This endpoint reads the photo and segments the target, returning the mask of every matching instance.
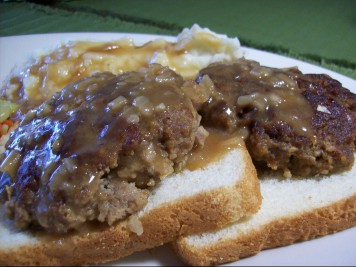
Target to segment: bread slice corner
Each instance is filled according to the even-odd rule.
[[[278,177],[271,176],[261,179],[261,189],[263,200],[260,210],[254,215],[244,218],[239,221],[219,230],[179,238],[173,244],[173,248],[182,261],[191,265],[200,266],[216,265],[238,260],[242,258],[254,255],[265,249],[289,245],[298,242],[312,239],[323,236],[356,226],[356,168],[355,164],[350,171],[314,179],[292,179],[282,180]]]
[[[116,260],[137,251],[155,247],[174,240],[180,236],[194,234],[222,227],[239,219],[244,216],[257,212],[261,203],[260,187],[256,172],[250,157],[245,147],[241,146],[229,151],[219,160],[203,168],[192,171],[185,170],[164,179],[152,192],[145,208],[137,214],[143,228],[143,232],[140,236],[129,229],[128,220],[120,222],[113,226],[102,229],[94,229],[81,233],[77,233],[65,236],[51,236],[45,233],[35,234],[30,231],[18,231],[11,226],[11,221],[1,218],[0,223],[0,265],[80,265],[102,263]]]

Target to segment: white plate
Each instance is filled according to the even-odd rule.
[[[332,265],[343,266],[347,265],[352,266],[356,266],[356,227],[344,231],[314,240],[295,244],[290,246],[263,251],[257,255],[232,263],[226,265],[229,266],[248,266],[309,265],[320,265],[325,266]],[[138,45],[148,41],[162,36],[124,33],[65,33],[63,34],[51,34],[29,35],[0,38],[0,78],[1,84],[8,75],[11,69],[24,63],[32,54],[45,50],[54,48],[58,46],[63,42],[71,40],[81,40],[104,41],[115,40],[129,35]],[[290,58],[270,53],[248,48],[243,48],[246,58],[258,61],[263,65],[274,67],[286,67],[297,66],[303,73],[325,73],[338,80],[347,88],[356,93],[356,84],[355,80],[329,70]],[[119,261],[111,264],[121,266],[173,266],[182,265],[182,262],[177,258],[168,245],[162,247],[143,252],[136,253]],[[174,41],[175,37],[163,36],[169,40]]]

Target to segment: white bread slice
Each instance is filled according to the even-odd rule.
[[[148,204],[138,215],[143,227],[143,232],[140,236],[129,230],[127,220],[105,229],[76,234],[65,237],[51,237],[47,234],[35,235],[28,231],[20,232],[11,227],[11,221],[1,219],[0,230],[0,265],[78,265],[100,263],[116,260],[134,252],[161,245],[174,240],[179,236],[201,232],[223,227],[225,225],[257,211],[261,202],[260,188],[255,169],[245,146],[240,146],[228,152],[218,160],[201,169],[191,171],[187,170],[164,179],[157,188],[155,188],[149,198]]]
[[[296,242],[308,240],[346,229],[356,225],[356,163],[350,171],[314,179],[291,179],[283,180],[270,175],[261,179],[261,190],[263,198],[261,209],[255,214],[220,230],[186,237],[180,237],[173,245],[176,253],[183,261],[191,265],[201,266],[215,265],[238,260],[242,258],[256,254],[265,249],[289,245]]]

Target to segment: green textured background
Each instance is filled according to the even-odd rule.
[[[218,1],[206,0],[175,0],[131,0],[127,1],[113,0],[93,0],[81,1],[66,1],[35,1],[35,3],[16,1],[1,1],[0,6],[0,36],[6,36],[38,33],[91,31],[148,33],[176,35],[183,28],[197,23],[214,31],[232,36],[237,36],[243,45],[286,55],[328,68],[356,79],[356,0],[256,0],[242,1],[222,0]]]

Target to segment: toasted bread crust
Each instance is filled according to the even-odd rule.
[[[281,218],[261,227],[256,231],[252,231],[245,235],[234,236],[229,239],[223,240],[217,244],[211,244],[210,246],[195,248],[186,242],[184,238],[178,239],[178,242],[174,242],[173,246],[176,253],[183,261],[190,265],[199,266],[215,265],[238,260],[242,258],[254,255],[265,249],[289,245],[298,242],[312,239],[343,230],[351,227],[356,226],[356,193],[352,196],[333,203],[324,207],[313,210],[296,216]]]
[[[244,161],[247,165],[241,179],[232,186],[221,187],[189,197],[184,197],[172,203],[165,204],[146,213],[140,218],[144,230],[143,234],[139,236],[129,230],[125,221],[101,231],[93,232],[88,234],[74,235],[60,239],[58,238],[44,239],[33,245],[26,245],[12,249],[0,248],[0,265],[81,265],[113,261],[133,253],[133,252],[155,247],[174,240],[179,236],[198,233],[222,227],[242,217],[257,212],[261,203],[260,188],[255,169],[246,150],[244,148],[244,157],[249,157]]]

